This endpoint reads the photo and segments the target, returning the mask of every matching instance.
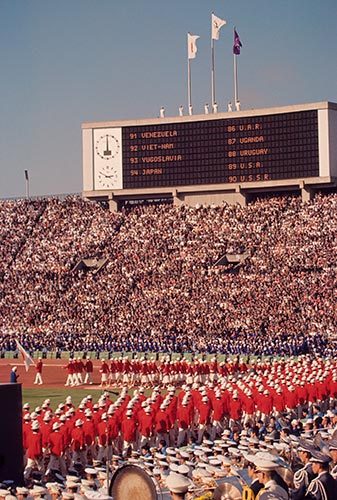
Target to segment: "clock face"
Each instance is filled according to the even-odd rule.
[[[108,165],[104,165],[100,166],[97,172],[97,176],[98,182],[100,187],[106,189],[113,188],[117,185],[118,179],[118,174],[116,168],[112,167]]]
[[[122,136],[122,132],[121,128],[102,128],[93,130],[93,140],[92,145],[93,149],[94,185],[94,189],[103,190],[119,190],[123,188],[123,167]]]
[[[110,160],[118,155],[120,146],[117,138],[113,135],[108,133],[102,135],[97,139],[95,147],[96,153],[101,159],[109,161]]]

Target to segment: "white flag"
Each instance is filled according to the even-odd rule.
[[[197,49],[196,40],[200,38],[200,36],[196,35],[191,35],[189,32],[188,34],[188,59],[193,59],[195,58],[197,53]]]
[[[28,371],[31,364],[34,364],[34,362],[30,355],[29,354],[23,347],[16,338],[17,349],[19,350],[19,351],[23,359],[24,364],[26,369],[26,371]]]
[[[219,40],[219,32],[222,26],[228,23],[227,22],[227,21],[222,19],[218,17],[213,13],[212,14],[212,39],[217,40]]]

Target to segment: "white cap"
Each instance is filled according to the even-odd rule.
[[[166,478],[166,485],[169,490],[174,493],[186,493],[191,485],[192,484],[190,480],[186,477],[181,474],[175,473],[170,473]]]
[[[30,490],[31,496],[38,495],[46,494],[47,492],[45,488],[41,486],[37,485],[34,485],[32,489]]]
[[[93,475],[97,475],[97,472],[95,468],[91,467],[88,467],[84,469],[85,473],[88,474]]]
[[[182,464],[178,466],[178,470],[179,474],[185,475],[185,476],[190,472],[190,468],[186,465],[184,464]]]
[[[113,500],[111,496],[106,495],[97,491],[86,491],[85,496],[86,499],[89,500]]]
[[[18,487],[20,486],[16,487],[16,493],[19,494],[23,494],[28,495],[29,493],[29,492],[28,488],[24,487]]]
[[[73,500],[74,498],[74,494],[66,491],[63,491],[61,494],[62,498],[66,500]]]
[[[265,460],[260,458],[256,458],[254,462],[254,463],[256,467],[256,471],[271,471],[277,469],[278,465],[277,463],[271,460]]]

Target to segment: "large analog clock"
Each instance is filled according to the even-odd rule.
[[[92,147],[94,173],[94,189],[103,190],[120,190],[123,186],[122,139],[121,128],[102,128],[94,130]]]
[[[113,135],[108,133],[102,135],[97,139],[95,147],[96,153],[101,159],[106,160],[110,160],[118,155],[120,146],[117,138]]]
[[[118,174],[116,168],[112,167],[108,165],[101,165],[98,169],[97,174],[97,178],[99,187],[106,189],[115,188],[118,182]]]

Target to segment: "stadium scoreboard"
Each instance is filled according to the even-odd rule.
[[[326,109],[320,109],[319,105],[278,108],[256,111],[226,113],[188,117],[162,118],[132,122],[104,122],[83,125],[84,191],[106,191],[156,189],[169,187],[244,184],[293,179],[316,178],[331,171],[328,165],[322,166],[322,158],[330,158],[329,143],[323,136],[330,133],[329,103],[323,103]],[[333,129],[336,129],[336,108],[334,104]]]
[[[308,177],[317,176],[319,172],[317,112],[313,111],[244,118],[225,119],[151,126],[127,127],[122,132],[123,156],[123,187],[128,188],[174,186],[259,181],[298,177]]]

